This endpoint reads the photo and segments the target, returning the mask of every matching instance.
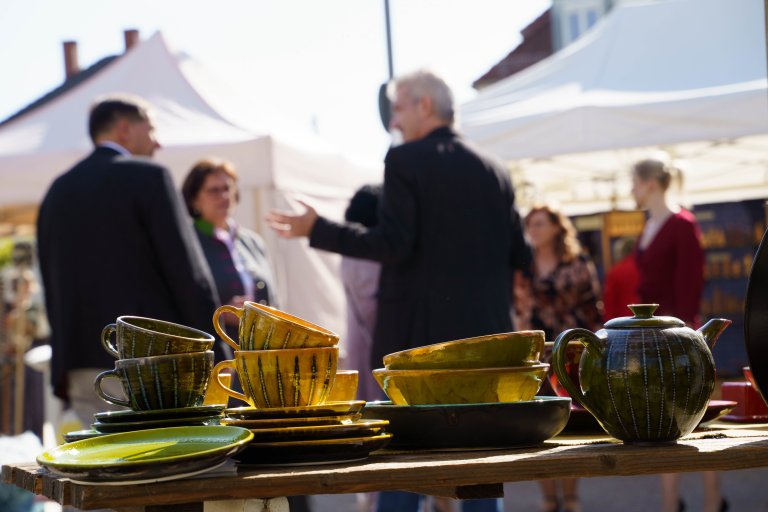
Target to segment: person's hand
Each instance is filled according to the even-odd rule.
[[[317,213],[312,207],[301,201],[297,201],[305,208],[305,212],[300,214],[295,214],[278,210],[273,210],[268,214],[267,219],[268,224],[274,229],[279,236],[286,238],[309,236],[318,217]]]

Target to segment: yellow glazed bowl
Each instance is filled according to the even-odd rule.
[[[499,368],[421,370],[390,370],[385,368],[373,370],[373,375],[380,386],[395,405],[418,405],[511,402],[532,400],[542,383],[549,368],[549,364],[534,364],[536,365]]]
[[[340,370],[337,371],[334,383],[329,395],[328,402],[344,401],[353,401],[356,397],[358,385],[358,370]]]
[[[220,389],[228,395],[241,400],[256,408],[278,408],[325,404],[333,386],[337,369],[338,355],[338,347],[316,348],[254,351],[235,351],[233,360],[223,361],[215,366],[211,375],[212,384]],[[235,369],[244,393],[240,393],[229,388],[222,382],[220,374],[226,368]]]
[[[543,351],[545,339],[543,331],[520,331],[516,332],[494,334],[434,344],[389,354],[383,358],[385,368],[392,370],[419,369],[499,368],[506,367],[527,366],[537,364]]]

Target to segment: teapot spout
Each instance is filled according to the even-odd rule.
[[[716,318],[710,320],[696,331],[704,337],[704,339],[710,350],[714,347],[715,343],[724,330],[733,322],[731,320],[720,318]]]

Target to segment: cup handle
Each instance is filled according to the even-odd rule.
[[[578,341],[585,345],[588,350],[591,345],[596,349],[601,350],[602,344],[601,340],[592,332],[586,329],[580,328],[565,330],[555,339],[552,355],[552,365],[558,380],[568,392],[570,396],[578,402],[593,414],[593,408],[579,387],[571,379],[566,369],[566,352],[569,341]]]
[[[238,308],[230,305],[223,305],[216,309],[213,315],[213,325],[215,330],[224,341],[236,350],[240,350],[239,344],[230,338],[222,328],[219,322],[220,315],[226,312],[233,314],[240,319],[242,318],[243,310],[242,308]]]
[[[217,364],[213,369],[211,375],[212,384],[231,397],[238,399],[247,403],[250,405],[250,402],[245,395],[231,389],[224,385],[219,378],[219,374],[225,369],[232,369],[236,371],[235,360],[226,360]]]
[[[111,355],[116,358],[119,358],[119,354],[116,347],[112,345],[111,341],[111,337],[112,333],[116,332],[116,323],[111,323],[104,327],[101,334],[101,338],[102,344],[107,353]]]
[[[126,399],[117,398],[107,394],[101,389],[101,381],[105,378],[119,378],[115,370],[109,370],[99,374],[94,381],[94,390],[101,398],[110,403],[130,408],[131,406],[130,402]]]

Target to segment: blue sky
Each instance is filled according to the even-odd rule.
[[[102,57],[123,51],[123,29],[138,28],[145,39],[159,29],[174,48],[188,53],[223,80],[250,93],[257,108],[263,106],[266,126],[274,114],[303,128],[311,128],[343,151],[367,160],[380,160],[389,142],[378,118],[377,94],[379,85],[387,79],[386,45],[383,0],[221,0],[217,2],[189,0],[134,0],[128,3],[105,0],[0,0],[0,68],[4,77],[0,95],[0,120],[5,118],[63,81],[62,40],[78,40],[80,67],[86,67]],[[446,77],[460,103],[473,97],[472,82],[520,42],[519,30],[550,5],[550,0],[390,0],[395,74],[427,66]]]

